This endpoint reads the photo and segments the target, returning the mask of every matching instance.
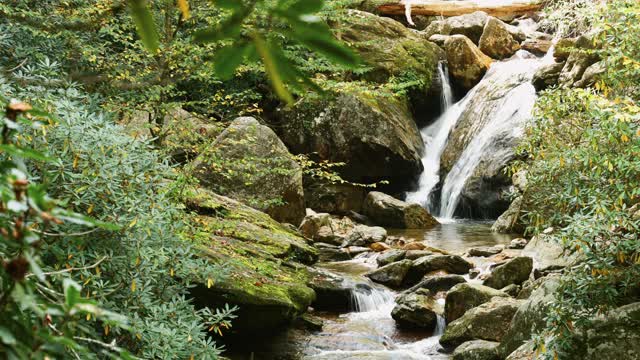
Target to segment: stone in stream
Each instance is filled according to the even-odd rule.
[[[344,249],[342,249],[335,245],[317,242],[313,244],[318,250],[319,257],[319,261],[325,262],[340,261],[345,261],[351,259],[351,255]]]
[[[372,251],[377,252],[382,252],[388,250],[390,250],[390,246],[387,244],[383,242],[378,242],[371,244],[369,247]]]
[[[351,289],[344,285],[344,278],[325,270],[312,268],[309,272],[313,275],[307,285],[315,291],[316,297],[312,305],[315,310],[345,311],[350,310],[351,300]]]
[[[520,49],[520,44],[513,37],[507,27],[507,24],[496,18],[490,17],[485,24],[482,35],[479,41],[479,49],[487,55],[495,59],[504,59],[513,55],[516,51]]]
[[[509,249],[524,249],[526,246],[528,242],[529,241],[523,238],[516,238],[518,239],[513,239],[507,247]]]
[[[453,35],[446,40],[445,45],[445,49],[450,72],[458,85],[467,90],[473,88],[483,77],[489,68],[493,60],[480,51],[476,45],[466,37],[462,35]]]
[[[366,274],[372,281],[394,288],[401,286],[407,274],[413,263],[411,260],[404,260],[396,262],[384,266]]]
[[[387,236],[387,233],[385,229],[381,227],[372,227],[364,225],[357,225],[351,232],[346,239],[343,246],[367,246],[373,243],[380,242],[384,242]]]
[[[395,300],[397,304],[392,311],[391,316],[395,320],[398,327],[408,329],[422,329],[431,330],[435,329],[437,322],[437,314],[442,312],[442,306],[438,304],[429,291],[424,288],[412,293],[404,293]]]
[[[331,215],[327,213],[317,213],[310,211],[303,219],[299,227],[299,230],[301,234],[310,239],[314,239],[320,229],[324,226],[330,226],[331,222]]]
[[[498,254],[499,253],[503,251],[503,247],[501,246],[486,246],[482,247],[474,247],[469,249],[468,252],[469,256],[482,257],[487,257]]]
[[[406,251],[402,250],[395,249],[391,249],[384,252],[379,255],[376,259],[378,265],[380,266],[384,266],[388,264],[402,260],[405,258]]]
[[[454,286],[461,283],[465,283],[466,281],[464,277],[459,275],[444,274],[446,275],[439,275],[431,276],[427,277],[417,284],[411,288],[405,291],[407,293],[414,292],[420,289],[426,289],[434,293],[451,290],[450,289]]]
[[[514,315],[522,301],[507,297],[495,297],[489,301],[467,311],[463,316],[448,324],[443,336],[439,340],[441,345],[446,348],[454,348],[467,341],[474,340],[484,340],[500,342],[505,334]]]
[[[411,204],[394,198],[386,194],[374,191],[369,193],[365,199],[363,207],[363,213],[375,223],[382,226],[393,228],[424,229],[428,229],[438,224],[437,220],[426,211],[423,207],[418,204]]]
[[[533,266],[533,258],[521,256],[512,259],[494,268],[489,276],[484,281],[483,285],[497,289],[500,289],[512,284],[520,285],[528,279],[531,273]]]
[[[461,256],[455,255],[430,255],[419,258],[413,261],[411,268],[404,283],[409,285],[417,283],[428,273],[433,271],[442,270],[451,274],[467,274],[469,270],[475,267],[471,263],[465,260]]]
[[[458,347],[456,349],[453,353],[453,360],[499,360],[496,349],[500,343],[496,342],[483,340],[472,340],[464,343]]]
[[[478,11],[474,13],[451,17],[444,20],[437,20],[432,22],[425,30],[425,32],[429,38],[435,34],[444,35],[463,35],[470,39],[473,43],[478,44],[483,33],[486,23],[489,18],[486,12]]]
[[[477,306],[489,301],[494,297],[509,297],[509,295],[501,291],[481,285],[467,283],[463,283],[454,286],[446,295],[445,310],[445,318],[448,324],[459,318],[467,311]]]
[[[405,256],[406,259],[415,260],[419,258],[425,257],[426,256],[433,255],[435,254],[431,251],[427,250],[407,250]],[[420,243],[412,243],[415,244],[422,244]]]

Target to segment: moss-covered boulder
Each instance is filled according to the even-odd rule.
[[[314,263],[318,257],[317,251],[306,243],[302,236],[277,222],[268,215],[229,198],[216,194],[204,189],[194,189],[185,192],[184,202],[188,210],[192,210],[190,233],[186,234],[201,248],[203,258],[224,265],[227,272],[220,281],[209,275],[194,279],[197,285],[191,292],[197,304],[214,308],[227,304],[239,306],[238,317],[234,322],[233,330],[244,334],[272,329],[287,324],[305,311],[315,298],[315,293],[307,284],[310,276],[306,265]]]
[[[424,289],[420,289],[412,293],[405,293],[399,296],[396,300],[397,304],[392,311],[391,316],[395,320],[397,325],[401,328],[410,329],[423,329],[431,331],[435,329],[437,322],[437,314],[442,314],[442,306],[438,304],[436,300],[428,290]]]
[[[256,119],[249,117],[242,117],[234,120],[226,130],[218,136],[214,142],[196,158],[193,164],[193,173],[200,183],[214,191],[244,202],[257,209],[264,211],[278,221],[299,225],[305,214],[304,198],[302,182],[302,170],[277,135],[268,127],[259,123]]]
[[[448,324],[464,315],[464,313],[473,308],[489,301],[494,297],[508,297],[509,295],[501,291],[481,285],[467,283],[463,283],[454,286],[447,294],[445,305],[445,318]]]
[[[401,286],[407,273],[412,265],[412,260],[402,260],[400,261],[391,263],[366,274],[366,276],[375,282],[394,288],[397,288]]]
[[[468,90],[475,86],[482,78],[489,68],[493,60],[484,54],[478,48],[470,39],[463,35],[452,35],[445,42],[445,49],[450,72],[458,86]]]
[[[464,343],[457,348],[456,349],[453,354],[453,360],[499,360],[496,349],[499,343],[485,340],[472,340]]]
[[[491,274],[484,280],[484,285],[497,289],[501,289],[509,285],[514,284],[519,285],[528,280],[533,268],[533,261],[531,257],[520,256],[510,260],[493,268]]]
[[[342,175],[349,180],[357,182],[388,180],[395,184],[404,184],[422,172],[423,168],[421,160],[424,145],[418,129],[413,119],[406,99],[381,90],[375,92],[355,87],[338,91],[332,98],[309,95],[298,102],[295,107],[278,110],[280,137],[293,153],[313,154],[320,159],[346,163],[339,170]]]

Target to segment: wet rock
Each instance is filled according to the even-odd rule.
[[[322,226],[313,237],[313,240],[318,242],[327,243],[338,245],[344,244],[345,239],[345,235],[339,234],[333,230],[331,226]]]
[[[379,192],[370,192],[365,199],[363,207],[363,213],[378,225],[394,228],[423,229],[428,229],[438,224],[437,220],[427,212],[424,208],[417,204],[410,204],[394,198],[386,194]]]
[[[449,67],[450,73],[458,85],[467,90],[472,88],[480,81],[491,65],[492,59],[481,52],[475,44],[468,38],[462,35],[454,35],[445,41],[445,50]]]
[[[523,238],[516,238],[518,239],[513,239],[507,247],[507,248],[512,249],[524,249],[526,246],[528,242],[529,241]]]
[[[426,249],[427,246],[425,244],[418,242],[410,242],[412,243],[405,244],[402,248],[403,250],[412,251],[421,251],[425,249]]]
[[[560,74],[565,64],[563,63],[553,63],[551,64],[543,65],[538,69],[534,75],[532,82],[537,91],[541,91],[545,90],[550,87],[557,85]]]
[[[487,302],[467,311],[464,315],[453,322],[449,323],[443,335],[440,339],[440,343],[443,347],[448,348],[456,347],[467,341],[476,340],[501,341],[508,328],[512,318],[522,301],[507,297],[496,297]]]
[[[434,21],[425,29],[425,33],[430,37],[435,34],[446,35],[463,35],[470,39],[474,44],[478,44],[482,35],[486,23],[489,17],[485,12],[478,11],[473,13],[459,16],[450,17],[444,20]]]
[[[396,262],[384,266],[366,274],[372,281],[394,288],[399,287],[403,282],[408,272],[411,267],[413,262],[410,260],[404,260]]]
[[[455,286],[447,293],[445,305],[445,318],[448,324],[459,318],[467,311],[477,306],[489,301],[495,296],[504,297],[508,297],[509,295],[501,291],[481,285],[467,283],[463,283]]]
[[[352,257],[354,257],[357,255],[370,252],[371,251],[368,247],[354,246],[350,246],[343,249]]]
[[[392,311],[391,316],[395,320],[397,325],[401,328],[410,329],[421,329],[432,330],[436,327],[437,321],[437,313],[442,313],[441,306],[435,300],[427,290],[424,290],[413,293],[407,293],[399,296],[396,300],[397,304]]]
[[[472,269],[470,270],[469,271],[469,277],[470,279],[474,279],[477,278],[480,274],[480,270],[478,269]]]
[[[387,236],[387,233],[385,229],[381,227],[372,227],[364,225],[357,225],[351,232],[346,239],[344,246],[367,246],[373,243],[380,242],[384,242]]]
[[[505,263],[494,268],[483,284],[496,289],[500,289],[511,284],[515,284],[517,285],[521,284],[528,279],[533,268],[533,259],[529,257],[517,257],[510,260]]]
[[[490,17],[485,24],[482,35],[479,41],[479,49],[485,54],[495,59],[504,59],[513,55],[520,47],[519,43],[514,39],[506,24],[496,18]]]
[[[307,313],[301,316],[296,320],[297,326],[308,330],[317,332],[322,331],[324,322],[321,318],[312,315]]]
[[[316,292],[316,298],[311,306],[317,310],[340,311],[346,311],[350,310],[351,298],[351,290],[345,284],[343,277],[322,269],[310,269],[312,276],[306,284]]]
[[[372,250],[375,252],[382,252],[390,249],[390,246],[385,243],[381,242],[377,242],[375,243],[374,243],[369,246],[371,250]]]
[[[553,44],[553,40],[551,36],[545,33],[536,32],[532,34],[521,44],[521,48],[534,54],[541,56],[546,54],[549,50]]]
[[[457,347],[453,354],[453,360],[499,360],[496,349],[499,343],[485,340],[474,340],[472,341],[468,341]]]
[[[428,255],[414,260],[405,282],[410,285],[414,284],[420,281],[427,273],[440,270],[444,271],[451,274],[467,274],[470,269],[473,268],[473,265],[459,256],[455,255]]]
[[[506,357],[531,338],[532,334],[542,330],[546,325],[545,317],[548,311],[550,305],[554,300],[554,294],[559,286],[559,282],[557,278],[553,277],[548,279],[532,293],[528,300],[521,304],[516,312],[508,329],[504,336],[501,344],[498,349],[499,354],[502,358]]]
[[[304,197],[302,183],[302,169],[292,157],[285,145],[270,128],[259,123],[254,117],[242,117],[234,120],[228,128],[219,135],[211,146],[193,161],[193,175],[199,180],[201,185],[213,191],[241,201],[257,209],[265,212],[278,221],[299,225],[305,215]],[[276,169],[279,171],[255,171],[255,169]],[[228,171],[219,171],[220,165]]]
[[[522,207],[523,197],[519,196],[514,200],[506,211],[496,220],[492,226],[491,231],[499,233],[522,233],[524,230],[524,226],[520,220],[520,215]]]
[[[469,249],[468,252],[469,256],[482,257],[487,257],[498,254],[499,253],[503,251],[503,247],[501,246],[486,246],[482,247],[474,247]]]
[[[405,258],[406,251],[402,250],[393,249],[384,252],[377,257],[376,260],[379,266],[384,266],[388,264],[402,260]]]
[[[442,291],[448,291],[454,286],[461,283],[465,283],[466,281],[464,277],[460,275],[444,274],[446,275],[438,275],[430,276],[425,278],[420,282],[411,288],[405,291],[409,293],[417,291],[419,289],[426,289],[435,294]]]
[[[313,244],[318,250],[319,257],[319,261],[324,262],[344,261],[352,259],[349,253],[346,249],[342,249],[332,244],[318,243]]]

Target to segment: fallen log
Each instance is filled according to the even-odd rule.
[[[389,15],[408,15],[408,6],[410,6],[410,14],[416,15],[439,16],[452,17],[472,13],[478,11],[483,11],[492,16],[500,18],[529,14],[540,10],[542,5],[540,0],[401,0],[399,1],[384,3],[378,6],[377,10],[380,14]]]

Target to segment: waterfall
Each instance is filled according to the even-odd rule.
[[[447,175],[442,186],[441,201],[439,215],[446,218],[452,218],[459,203],[462,192],[468,180],[474,173],[481,162],[490,158],[493,163],[504,164],[514,155],[510,142],[521,137],[527,122],[531,118],[536,99],[536,92],[531,82],[534,72],[544,61],[540,59],[521,58],[517,57],[511,60],[493,64],[481,82],[474,89],[473,94],[482,95],[468,102],[472,114],[475,106],[482,106],[483,113],[486,117],[486,123],[473,124],[478,128],[475,133]]]
[[[353,309],[358,312],[370,312],[384,310],[390,307],[393,307],[394,301],[393,293],[385,288],[370,285],[365,283],[355,284],[351,292]]]
[[[425,145],[426,150],[422,161],[424,170],[420,177],[418,191],[407,193],[407,201],[418,203],[433,212],[433,207],[430,198],[430,194],[440,180],[439,174],[440,166],[440,158],[446,144],[447,139],[451,130],[455,125],[457,120],[460,116],[466,102],[464,100],[452,106],[453,102],[453,93],[447,67],[445,63],[439,63],[438,72],[442,88],[441,95],[441,106],[443,110],[443,114],[432,124],[424,128],[421,132]]]

